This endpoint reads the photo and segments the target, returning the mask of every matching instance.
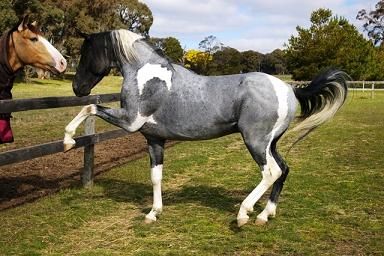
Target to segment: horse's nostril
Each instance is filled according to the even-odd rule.
[[[63,58],[60,62],[61,67],[62,66],[66,66],[66,60],[64,59]]]

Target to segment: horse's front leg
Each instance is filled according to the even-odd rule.
[[[162,179],[163,164],[164,148],[165,140],[149,138],[147,136],[147,143],[148,141],[150,159],[151,169],[151,179],[153,186],[153,205],[151,211],[146,215],[145,220],[146,223],[151,223],[157,220],[157,215],[161,214],[163,206],[162,201],[161,183]]]
[[[75,135],[77,127],[88,117],[92,115],[95,115],[103,119],[108,122],[124,129],[127,129],[127,120],[126,122],[127,117],[125,109],[116,109],[106,108],[95,104],[91,104],[82,108],[78,115],[67,125],[65,129],[64,142],[64,151],[67,151],[74,147],[76,143],[73,137]]]

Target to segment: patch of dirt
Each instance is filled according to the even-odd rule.
[[[0,167],[0,210],[14,207],[37,199],[56,192],[61,189],[73,186],[81,185],[80,176],[80,172],[83,166],[83,149],[81,148],[64,153],[55,154],[19,163]],[[95,145],[95,176],[114,167],[122,165],[147,154],[147,146],[145,138],[139,133],[135,133],[123,137],[103,142]],[[166,145],[171,145],[171,142]]]

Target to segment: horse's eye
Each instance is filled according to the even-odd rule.
[[[34,37],[30,38],[30,41],[35,42],[39,41],[38,40],[38,38],[37,37]]]

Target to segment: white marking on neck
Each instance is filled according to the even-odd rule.
[[[169,91],[171,88],[172,84],[171,80],[172,76],[172,71],[169,70],[165,67],[163,67],[159,64],[150,64],[148,63],[138,70],[137,78],[139,93],[140,96],[143,92],[143,90],[146,83],[154,78],[157,78],[165,82],[168,89]]]

